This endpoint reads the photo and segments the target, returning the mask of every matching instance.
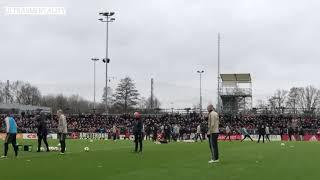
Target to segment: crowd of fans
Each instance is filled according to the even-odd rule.
[[[220,130],[222,134],[225,130],[225,128],[228,124],[234,134],[240,133],[241,127],[246,127],[251,134],[255,134],[258,127],[259,123],[263,123],[270,128],[272,134],[279,134],[282,132],[286,132],[292,126],[292,119],[295,119],[297,123],[294,128],[303,128],[307,134],[316,134],[320,126],[320,118],[315,118],[297,117],[277,115],[278,116],[270,115],[220,115]],[[106,115],[97,115],[89,114],[87,115],[67,115],[68,129],[69,132],[94,132],[107,133],[112,132],[114,127],[118,128],[119,133],[123,134],[126,132],[131,132],[134,120],[133,115],[111,115],[106,119]],[[164,126],[173,128],[176,124],[179,128],[180,133],[190,134],[197,132],[197,126],[200,125],[202,132],[206,132],[207,124],[206,114],[201,116],[195,113],[190,114],[173,114],[151,115],[145,115],[143,118],[146,133],[152,133],[150,129],[162,130]],[[37,122],[33,115],[22,116],[22,115],[15,116],[19,132],[24,133],[32,133],[37,132]],[[52,132],[56,131],[58,121],[56,115],[48,115],[47,128]],[[0,122],[4,122],[5,115],[0,115]]]

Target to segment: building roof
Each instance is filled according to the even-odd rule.
[[[51,110],[51,108],[47,107],[36,106],[28,105],[14,104],[10,104],[0,103],[0,110],[5,110],[14,109],[22,111],[34,111],[40,109],[44,111],[50,112]]]
[[[241,73],[239,74],[220,74],[220,76],[223,82],[227,81],[231,82],[246,83],[250,83],[251,81],[251,77],[250,73]]]

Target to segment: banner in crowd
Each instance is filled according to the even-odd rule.
[[[112,136],[107,134],[108,133],[77,133],[75,132],[68,135],[69,140],[70,139],[110,139],[114,138]],[[296,135],[292,136],[291,139],[293,141],[320,141],[320,134],[316,135],[303,135],[305,136]],[[36,133],[18,133],[17,135],[17,139],[25,139],[34,140],[38,138]],[[284,135],[283,134],[282,139],[280,135],[270,135],[269,137],[271,141],[288,141],[290,140],[288,135]],[[117,139],[122,140],[129,138],[130,140],[134,140],[134,136],[132,135],[119,135],[118,134]],[[243,139],[243,135],[238,134],[236,135],[231,135],[231,140],[239,140]],[[186,133],[183,137],[184,140],[192,139],[194,138],[194,134],[186,135]],[[52,134],[48,134],[47,138],[50,139],[57,139],[57,134],[53,133]],[[6,133],[0,133],[0,140],[4,140],[6,136]],[[251,135],[251,138],[255,141],[257,141],[259,137],[258,135]],[[225,140],[225,135],[222,134],[217,138],[221,141]],[[159,134],[157,138],[162,137],[162,134]],[[246,141],[251,141],[247,137]],[[230,140],[228,136],[226,140]],[[146,137],[143,138],[146,140]],[[266,142],[266,137],[265,140]]]
[[[31,140],[34,139],[38,139],[38,137],[36,133],[22,133],[24,134],[19,134],[22,136],[17,136],[17,139],[25,139],[29,140],[27,139]],[[49,139],[57,139],[57,134],[48,134],[47,137]]]
[[[80,133],[74,132],[70,134],[68,138],[71,139],[80,139]]]
[[[279,135],[269,135],[270,142],[271,141],[281,141],[281,136]],[[251,135],[251,137],[254,141],[258,141],[259,137],[259,135]],[[246,141],[250,141],[250,139],[248,138],[246,138]],[[260,141],[263,141],[263,137],[261,137]],[[266,136],[264,137],[265,141],[267,141]],[[243,134],[242,137],[243,138],[244,138]]]
[[[320,134],[316,134],[318,135],[304,135],[304,141],[320,141]]]
[[[241,140],[242,139],[242,135],[238,134],[236,135],[231,135],[230,138],[232,140]],[[221,133],[218,138],[218,140],[225,140],[226,136],[225,135],[221,135]],[[229,140],[229,138],[228,136],[226,140]]]
[[[129,138],[129,140],[134,140],[134,135],[128,135],[130,136],[124,135],[119,135],[119,139],[121,140],[125,140],[125,139]],[[145,139],[146,141],[146,136]]]
[[[78,137],[77,134],[75,134],[71,133],[73,134],[73,138],[71,139],[80,139],[78,138],[83,139],[108,139],[108,134],[106,133],[79,133]]]
[[[303,135],[305,136],[295,135],[291,136],[291,140],[294,141],[320,141],[320,135],[318,134],[316,135]],[[282,138],[283,141],[289,141],[290,139],[288,135],[283,135]]]
[[[36,133],[24,133],[23,135],[23,139],[37,139],[38,138]]]
[[[57,136],[57,134],[48,134],[47,137],[49,139],[58,139]]]

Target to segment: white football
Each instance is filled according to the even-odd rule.
[[[285,143],[281,143],[281,146],[285,146]]]
[[[90,150],[89,147],[85,147],[84,150],[86,152],[88,152]]]

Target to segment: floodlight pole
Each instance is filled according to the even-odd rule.
[[[199,102],[200,116],[202,113],[202,73],[204,73],[204,72],[202,69],[201,71],[197,71],[198,74],[199,72],[200,78],[200,104]]]
[[[106,80],[105,95],[105,104],[106,102],[105,107],[106,105],[105,109],[107,118],[108,118],[108,98],[107,100],[108,94],[108,62],[109,64],[108,59],[108,41],[109,37],[108,39],[109,29],[108,27],[109,21],[108,22],[109,16],[106,16],[107,20],[106,25],[106,54],[105,59],[106,61],[105,65],[106,63]]]
[[[218,87],[217,92],[217,110],[220,114],[221,110],[220,99],[220,33],[218,33],[218,71],[217,82],[218,80],[217,87]]]
[[[96,62],[100,60],[97,58],[93,58],[91,59],[94,63],[94,102],[93,109],[95,113],[96,110]]]
[[[98,14],[104,17],[99,19],[99,20],[106,23],[106,53],[105,57],[106,69],[106,76],[105,99],[105,106],[106,116],[108,116],[108,98],[107,100],[108,94],[108,64],[110,60],[109,61],[108,54],[108,42],[109,26],[108,27],[109,22],[112,22],[116,19],[112,18],[109,18],[115,14],[114,12],[103,12]]]

